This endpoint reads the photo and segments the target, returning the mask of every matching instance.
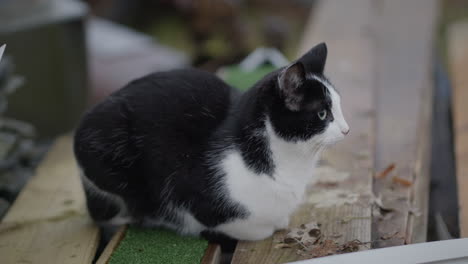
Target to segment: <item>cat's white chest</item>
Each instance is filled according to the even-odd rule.
[[[254,214],[259,215],[256,217],[270,219],[275,216],[280,216],[290,211],[292,207],[301,201],[305,187],[292,181],[284,181],[284,177],[278,177],[279,172],[284,174],[292,168],[275,167],[275,172],[273,175],[257,174],[247,167],[242,158],[239,152],[233,152],[228,154],[223,163],[223,167],[226,174],[226,185],[228,188],[230,197],[244,205]]]
[[[232,222],[220,225],[217,229],[237,238],[257,240],[270,236],[275,230],[286,228],[289,222],[290,216],[302,201],[307,184],[313,181],[313,170],[315,162],[314,158],[304,156],[295,154],[282,148],[281,154],[275,155],[275,146],[271,146],[272,148],[275,167],[273,175],[257,174],[252,170],[248,168],[240,153],[234,150],[227,153],[221,164],[221,167],[226,176],[224,181],[230,199],[244,206],[249,211],[249,216],[245,219],[239,219]]]

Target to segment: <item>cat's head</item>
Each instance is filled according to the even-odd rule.
[[[327,48],[325,43],[321,43],[313,48],[300,58],[284,68],[278,71],[274,76],[273,99],[268,111],[268,119],[276,135],[287,141],[297,142],[300,141],[312,141],[322,145],[332,144],[344,138],[349,131],[349,127],[343,115],[341,107],[341,98],[339,94],[333,86],[323,74],[327,56]]]

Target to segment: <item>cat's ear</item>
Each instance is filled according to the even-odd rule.
[[[304,65],[306,72],[314,73],[318,73],[322,74],[324,70],[327,57],[327,47],[325,43],[320,43],[311,49],[298,60],[298,62],[300,62]]]
[[[304,97],[304,94],[301,87],[305,80],[305,71],[304,67],[301,62],[296,62],[286,68],[279,74],[278,79],[278,83],[280,90],[285,102],[287,108],[292,111],[299,111],[302,102]]]

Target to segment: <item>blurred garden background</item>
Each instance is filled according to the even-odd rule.
[[[0,0],[0,45],[7,44],[3,58],[0,62],[0,109],[2,114],[0,133],[0,217],[5,213],[56,136],[72,131],[84,111],[130,81],[152,72],[188,67],[195,67],[215,72],[226,66],[237,64],[258,47],[276,48],[289,59],[294,59],[302,33],[314,1],[302,0],[283,1],[279,0],[88,0]]]
[[[298,54],[299,44],[305,37],[305,27],[315,16],[314,9],[319,1],[311,0],[71,0],[0,0],[0,45],[7,45],[0,63],[0,221],[5,214],[57,136],[71,133],[83,112],[132,80],[152,72],[179,68],[194,67],[220,74],[227,67],[238,64],[250,54],[260,47],[276,49],[289,60],[294,60]],[[448,42],[449,28],[456,23],[468,20],[468,0],[439,0],[437,6],[436,22],[433,40],[429,46],[435,56],[420,56],[431,61],[431,85],[434,84],[434,101],[423,99],[433,106],[431,143],[432,149],[428,240],[459,237],[459,222],[452,121],[451,86],[448,67],[449,47]],[[357,74],[360,61],[351,59],[341,64],[336,63],[334,69],[343,70],[345,78],[353,75],[368,77],[377,83],[378,77],[394,75],[385,71],[388,62],[392,70],[398,71],[398,63],[392,58],[405,59],[402,50],[415,55],[417,45],[394,48],[391,44],[374,42],[371,35],[366,43],[378,46],[386,55],[369,52],[370,65],[379,60],[384,67],[372,67],[372,71],[381,74],[377,77],[369,73]],[[384,21],[396,21],[399,16],[409,21],[407,13],[398,11],[396,16],[385,19],[370,17],[380,28],[398,36],[399,40],[420,35],[414,31],[394,30],[390,24],[387,28]],[[331,36],[339,35],[340,25],[334,27],[318,26]],[[370,1],[372,13],[379,14],[383,1]],[[369,29],[365,25],[355,31],[367,38]],[[352,36],[346,36],[352,49],[357,42]],[[417,74],[425,65],[417,65],[410,69]],[[349,17],[345,15],[335,20],[345,24]],[[389,81],[379,89],[384,90],[394,84]],[[388,112],[384,106],[379,113],[385,118]],[[391,37],[381,35],[379,40],[392,41]],[[238,81],[244,86],[251,81],[246,78]],[[353,58],[367,58],[364,51]],[[400,91],[395,92],[395,98],[403,98]],[[399,72],[409,83],[411,78]],[[390,145],[382,145],[382,153]],[[338,33],[326,31],[333,27]],[[380,97],[383,103],[390,97]],[[372,169],[382,170],[382,164]],[[403,136],[399,142],[405,147]],[[346,54],[342,51],[333,51],[337,54]],[[358,95],[352,99],[359,102]],[[386,12],[394,11],[391,6]],[[374,139],[370,132],[367,137]]]

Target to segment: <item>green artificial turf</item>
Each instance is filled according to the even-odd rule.
[[[250,72],[246,72],[241,69],[238,65],[230,66],[226,67],[222,77],[227,83],[243,91],[247,90],[249,88],[264,76],[273,71],[277,69],[270,64],[266,64],[261,66],[255,70]]]
[[[145,229],[133,227],[129,227],[124,238],[112,255],[109,263],[114,264],[199,264],[203,256],[208,245],[207,241],[196,237],[180,236],[171,231],[160,229]]]

